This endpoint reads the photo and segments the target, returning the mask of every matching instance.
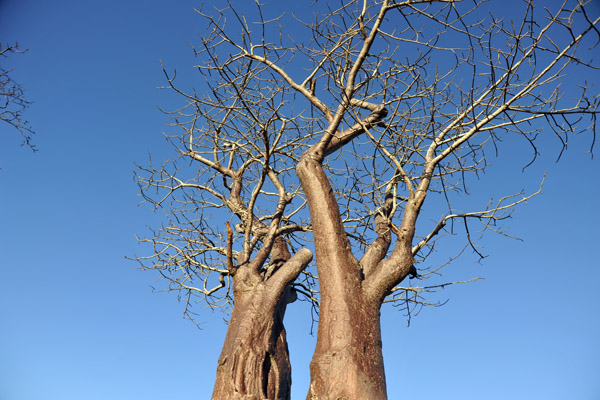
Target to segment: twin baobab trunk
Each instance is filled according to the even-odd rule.
[[[296,294],[289,286],[312,259],[312,253],[306,249],[299,250],[291,259],[283,238],[276,238],[270,258],[279,263],[271,275],[259,272],[254,262],[242,263],[234,272],[234,307],[222,351],[218,361],[217,374],[212,400],[286,400],[290,399],[291,379],[291,369],[285,331],[283,321],[287,304],[296,300]]]
[[[269,288],[260,282],[257,288],[245,288],[237,291],[235,305],[217,368],[217,377],[213,394],[213,400],[240,399],[250,400],[275,399],[290,399],[291,371],[283,319],[287,302],[293,301],[292,289],[287,289],[286,294],[278,302],[269,292]]]
[[[354,257],[342,223],[337,202],[330,184],[323,170],[321,161],[308,151],[297,166],[297,171],[307,198],[313,224],[317,265],[321,290],[321,301],[316,349],[310,366],[311,382],[307,400],[318,399],[378,400],[387,399],[380,325],[380,309],[386,293],[407,275],[414,261],[411,253],[410,244],[414,230],[400,228],[401,233],[391,256],[385,259],[391,238],[388,224],[377,218],[379,235],[360,262]]]

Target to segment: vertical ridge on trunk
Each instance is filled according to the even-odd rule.
[[[272,301],[265,284],[261,283],[255,289],[238,293],[222,351],[218,361],[217,376],[212,396],[212,400],[226,400],[241,399],[248,400],[261,399],[286,400],[290,398],[291,380],[291,369],[284,325],[283,320],[287,303],[294,300],[290,288],[278,301]]]

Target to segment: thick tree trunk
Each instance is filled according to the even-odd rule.
[[[387,399],[379,316],[379,304],[372,304],[361,296],[359,289],[339,294],[333,303],[323,304],[320,311],[317,344],[310,367],[311,375],[311,383],[307,400],[335,400],[339,399],[356,400],[368,399],[373,400]]]
[[[270,288],[262,282],[256,287],[247,291],[236,291],[235,304],[217,369],[217,375],[212,400],[286,400],[290,398],[291,378],[291,370],[285,330],[283,324],[283,319],[287,303],[296,299],[290,288],[278,302],[273,300],[273,296],[266,293]]]
[[[311,364],[311,385],[307,396],[308,400],[335,400],[339,399],[352,400],[376,400],[387,399],[379,317],[382,296],[374,297],[364,290],[364,275],[362,267],[352,253],[339,213],[339,208],[328,180],[319,161],[309,156],[304,156],[296,168],[308,201],[314,231],[317,268],[319,273],[321,296],[317,343]]]
[[[296,292],[289,286],[312,259],[312,252],[307,249],[301,249],[291,256],[286,243],[281,237],[263,241],[263,246],[254,259],[248,262],[243,259],[238,259],[238,266],[234,266],[231,257],[231,239],[232,233],[228,226],[228,266],[233,278],[234,307],[217,368],[217,374],[212,400],[286,400],[290,399],[291,379],[291,369],[285,331],[283,321],[287,304],[296,300]],[[262,267],[269,253],[271,263],[266,269]]]

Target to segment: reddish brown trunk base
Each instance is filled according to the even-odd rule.
[[[217,375],[212,400],[286,400],[290,399],[291,377],[291,370],[283,320],[286,304],[290,299],[285,297],[278,303],[270,304],[263,290],[259,288],[248,293],[241,293],[236,296],[235,305],[217,368]]]
[[[379,317],[379,305],[373,306],[361,301],[359,294],[356,298],[343,300],[338,304],[334,304],[326,308],[321,307],[317,344],[310,367],[311,375],[311,385],[306,400],[382,400],[387,399]]]

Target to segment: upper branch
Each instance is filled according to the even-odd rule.
[[[14,81],[10,75],[11,70],[7,70],[0,65],[0,120],[10,125],[20,133],[23,140],[23,144],[27,146],[35,152],[36,148],[31,142],[34,132],[29,123],[23,116],[24,111],[28,108],[31,103],[26,100],[24,91],[22,85]],[[0,57],[7,57],[9,53],[23,53],[28,50],[21,51],[18,44],[5,46],[0,43]]]

